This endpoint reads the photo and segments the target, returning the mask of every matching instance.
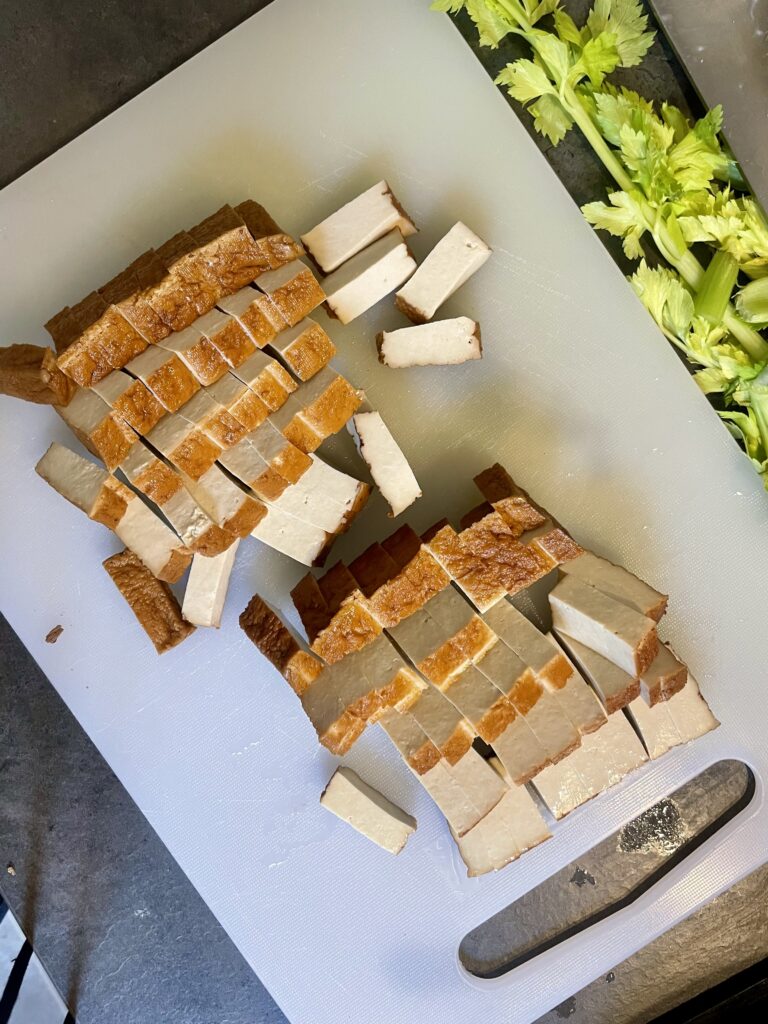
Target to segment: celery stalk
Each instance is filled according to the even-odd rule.
[[[746,285],[736,296],[736,309],[738,313],[747,323],[758,324],[768,324],[768,277],[764,277],[755,280]]]
[[[714,325],[722,322],[738,275],[738,265],[734,257],[722,249],[714,253],[705,272],[695,298],[695,313]]]

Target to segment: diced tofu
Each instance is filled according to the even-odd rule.
[[[493,809],[462,837],[456,837],[459,851],[467,867],[469,877],[475,877],[493,871],[498,871],[529,849],[552,837],[535,803],[524,787],[512,785]]]
[[[474,666],[470,665],[464,671],[450,679],[440,690],[467,720],[480,737],[489,744],[494,744],[497,738],[518,716],[512,704],[504,694]]]
[[[239,624],[249,639],[283,676],[297,695],[301,697],[306,689],[318,676],[322,670],[322,664],[308,652],[291,631],[277,616],[258,594],[255,594],[239,617]]]
[[[256,349],[256,345],[243,325],[239,323],[237,319],[218,309],[213,309],[195,321],[193,327],[208,339],[228,365],[234,367],[241,365]]]
[[[182,616],[193,625],[219,628],[231,574],[239,543],[237,539],[230,547],[215,557],[206,557],[200,553],[194,555],[182,606]]]
[[[591,552],[586,551],[578,557],[564,563],[562,572],[575,576],[584,582],[657,622],[661,619],[666,609],[668,598],[625,569],[597,556]]]
[[[153,268],[157,278],[163,277],[163,269],[154,253],[145,253],[109,282],[98,290],[106,303],[114,305],[143,338],[153,344],[170,333],[170,329],[147,301],[143,293],[145,287],[153,278]]]
[[[603,726],[607,719],[607,715],[600,702],[591,688],[587,684],[573,663],[569,661],[569,665],[572,670],[564,685],[555,691],[561,708],[572,723],[578,729],[582,736],[595,731]],[[548,636],[552,643],[555,644],[554,637]]]
[[[199,250],[194,238],[187,231],[180,231],[156,249],[156,256],[164,270],[145,291],[145,296],[152,307],[174,332],[181,332],[197,318],[210,310],[225,291]]]
[[[528,665],[547,688],[557,691],[563,687],[573,671],[561,649],[535,626],[532,622],[509,601],[501,601],[484,615],[484,619],[497,635]]]
[[[418,324],[431,320],[438,308],[487,261],[491,254],[491,250],[482,239],[461,222],[457,222],[429,254],[410,279],[396,294],[396,305],[409,319]]]
[[[320,799],[320,804],[389,853],[398,855],[417,826],[416,819],[402,810],[365,782],[350,768],[341,766],[336,769]]]
[[[258,242],[254,239],[241,218],[230,206],[226,205],[189,230],[190,234],[199,247],[200,254],[223,291],[231,292],[251,281],[260,273],[264,266],[264,259]]]
[[[261,348],[273,338],[281,326],[281,321],[277,316],[275,308],[268,297],[251,287],[245,287],[234,294],[218,300],[217,307],[234,319],[246,332],[257,347]]]
[[[362,397],[345,378],[336,373],[329,367],[325,367],[309,381],[301,385],[285,404],[272,418],[272,422],[295,446],[308,453],[314,451],[323,440],[340,430],[361,405]]]
[[[687,684],[664,703],[683,741],[687,742],[697,738],[718,727],[719,723],[708,707],[707,703],[701,694],[696,680],[689,674]]]
[[[275,427],[271,421],[267,420],[246,436],[247,443],[254,447],[269,466],[290,483],[296,484],[313,465],[311,459],[293,444]]]
[[[264,207],[252,200],[247,200],[235,206],[235,211],[243,220],[258,246],[261,256],[263,271],[274,269],[302,255],[304,251],[301,245],[283,231],[269,214]]]
[[[630,720],[633,724],[650,758],[656,759],[675,746],[680,745],[683,741],[668,708],[668,702],[660,702],[651,708],[642,697],[638,697],[625,708]]]
[[[492,629],[475,613],[474,609],[454,587],[448,586],[433,597],[425,606],[425,612],[442,627],[451,638],[454,644],[472,661],[476,661],[483,657],[498,639]]]
[[[397,227],[404,238],[412,234],[417,229],[402,208],[385,181],[381,181],[339,209],[301,237],[305,246],[321,269],[327,274]]]
[[[388,629],[390,635],[409,658],[430,681],[441,687],[445,686],[450,678],[460,673],[467,667],[469,660],[461,650],[450,642],[450,637],[428,614],[425,609],[420,609]]]
[[[270,347],[301,381],[307,381],[328,364],[336,353],[336,348],[326,331],[315,321],[307,317],[292,327],[287,328],[276,335],[270,343]]]
[[[138,440],[137,436],[124,420],[115,414],[104,400],[94,390],[79,388],[66,406],[54,406],[57,412],[87,449],[102,460],[110,471],[116,468]]]
[[[260,521],[252,532],[252,536],[278,551],[305,565],[313,565],[320,559],[328,545],[328,534],[322,529],[302,521],[274,507],[270,507],[267,513]]]
[[[214,522],[225,530],[241,538],[249,535],[265,517],[268,508],[227,476],[218,465],[215,464],[196,481],[182,474],[184,484],[196,500],[205,510]]]
[[[69,403],[76,389],[76,384],[58,368],[55,355],[51,349],[27,344],[16,344],[0,348],[0,393],[38,404],[65,406]]]
[[[519,715],[503,730],[493,742],[493,747],[510,779],[517,785],[522,785],[528,782],[549,765],[551,760],[543,743],[528,723],[523,715]],[[567,758],[561,763],[567,763]]]
[[[323,485],[326,478],[324,469],[332,469],[315,460],[294,486],[287,489],[274,504],[278,508],[305,521],[322,528],[332,535],[344,527],[357,498],[358,486],[345,504],[339,503]],[[348,480],[357,485],[357,481]]]
[[[245,427],[246,431],[251,431],[263,423],[267,418],[270,411],[263,401],[240,380],[231,373],[227,373],[218,381],[206,389],[211,398],[228,411],[231,416]]]
[[[638,679],[630,675],[607,659],[565,634],[558,631],[558,636],[561,642],[575,660],[598,695],[608,713],[612,714],[634,701],[640,695],[640,683]]]
[[[166,411],[163,405],[142,381],[121,370],[116,370],[92,387],[94,392],[122,419],[140,434],[145,434],[157,424]]]
[[[357,412],[352,418],[353,435],[356,439],[360,454],[369,467],[374,481],[389,505],[394,518],[421,497],[422,491],[402,451],[378,412]]]
[[[479,325],[466,316],[420,325],[382,332],[376,338],[380,363],[393,368],[434,365],[455,365],[482,358],[482,344]]]
[[[141,381],[156,398],[167,411],[175,412],[191,398],[200,388],[200,383],[179,357],[157,345],[152,345],[126,365],[126,371]]]
[[[178,581],[188,567],[193,553],[182,543],[178,537],[138,496],[134,495],[128,503],[125,514],[114,527],[114,531],[126,547],[137,555],[155,577],[170,583]]]
[[[324,301],[325,294],[309,267],[299,259],[275,269],[262,274],[256,282],[257,288],[269,297],[287,326],[292,328]]]
[[[236,445],[224,452],[220,452],[218,461],[229,473],[248,487],[263,501],[274,502],[291,485],[280,473],[269,464],[246,437]],[[267,516],[259,523],[257,530],[263,529],[270,534],[270,528],[266,526]]]
[[[454,776],[449,765],[442,758],[427,772],[418,778],[445,818],[455,836],[462,836],[480,821],[482,816],[460,783]]]
[[[222,451],[219,445],[205,435],[179,414],[169,412],[146,437],[147,441],[176,467],[194,480],[199,479],[214,463]]]
[[[428,685],[408,709],[450,765],[455,765],[471,747],[475,734],[463,716],[449,700],[436,688]]]
[[[224,450],[230,448],[244,438],[249,431],[239,422],[221,405],[212,397],[208,389],[202,389],[178,410],[180,416]]]
[[[381,544],[374,543],[349,564],[349,570],[364,596],[369,598],[383,585],[397,575],[399,568]]]
[[[415,556],[405,564],[396,577],[383,585],[371,598],[369,604],[373,613],[384,626],[393,627],[418,610],[423,608],[430,599],[449,585],[449,577],[427,550],[419,549]]]
[[[371,643],[382,633],[382,625],[371,613],[369,605],[361,595],[354,595],[343,604],[333,616],[328,626],[318,634],[312,644],[312,650],[330,664],[334,664],[352,652],[357,651]]]
[[[457,763],[449,766],[451,774],[460,785],[476,810],[479,820],[491,811],[503,797],[508,790],[508,786],[479,753],[471,747]]]
[[[319,587],[317,579],[312,573],[308,573],[298,581],[291,591],[291,598],[300,618],[310,644],[322,629],[326,628],[332,616],[324,597]]]
[[[421,540],[418,534],[408,524],[404,524],[383,541],[381,546],[396,564],[398,569],[402,569],[414,558],[418,555],[422,548]]]
[[[353,509],[359,501],[362,487],[366,486],[351,476],[335,468],[313,453],[310,457],[313,465],[307,470],[306,477],[307,484],[311,480],[314,486],[323,494],[325,499],[349,511]]]
[[[654,621],[592,587],[573,576],[565,576],[550,593],[549,598],[554,628],[601,654],[630,675],[638,676],[649,668],[657,654],[659,645]]]
[[[113,528],[125,512],[126,502],[119,492],[115,493],[108,487],[110,476],[105,470],[55,441],[36,464],[36,472],[63,497],[92,519]]]
[[[105,560],[103,565],[152,642],[158,654],[162,654],[179,644],[193,632],[195,627],[185,620],[176,598],[167,583],[157,579],[135,554],[129,551],[123,551]]]
[[[380,718],[379,723],[399,752],[410,769],[421,779],[440,763],[449,780],[451,778],[436,746],[429,739],[424,731],[410,714],[388,711]],[[460,792],[455,782],[453,788]]]
[[[98,293],[93,292],[68,313],[72,329],[71,341],[59,355],[57,360],[59,369],[82,387],[89,387],[105,377],[113,369],[122,367],[147,347],[147,342],[114,305],[107,304]]]
[[[415,271],[416,265],[399,230],[395,229],[350,259],[323,281],[328,307],[342,323],[347,324],[366,311],[402,284]]]
[[[202,386],[211,384],[222,377],[228,370],[227,363],[211,341],[193,324],[180,331],[173,333],[158,343],[159,347],[178,356]]]
[[[679,661],[666,644],[660,643],[656,656],[651,664],[640,676],[640,691],[644,700],[651,706],[668,699],[683,688],[687,682],[688,674],[686,666]]]
[[[297,386],[292,377],[274,360],[262,352],[257,351],[238,367],[233,369],[234,375],[259,397],[269,410],[274,412],[280,409]]]

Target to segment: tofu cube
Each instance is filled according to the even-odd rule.
[[[351,258],[324,280],[323,284],[328,308],[342,323],[347,324],[365,312],[402,284],[415,270],[416,264],[399,230],[396,228]]]
[[[386,851],[395,855],[400,853],[417,826],[416,819],[402,810],[365,782],[350,768],[341,766],[336,769],[320,799],[321,805],[349,824],[357,831]]]

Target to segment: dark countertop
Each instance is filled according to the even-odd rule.
[[[285,1019],[4,619],[0,619],[0,889],[81,1024],[276,1024]],[[0,138],[0,186],[9,182],[265,4],[256,0],[187,0],[183,5],[160,0],[69,0],[65,5],[51,0],[0,0]],[[594,1024],[645,1020],[765,956],[768,951],[768,869],[758,873],[628,961],[544,1018],[554,1022],[565,1017]],[[602,169],[574,132],[556,150],[536,139],[578,203],[597,197],[606,184]],[[667,48],[658,43],[644,65],[626,77],[646,94],[694,104],[694,95]],[[511,45],[482,56],[490,71],[514,57]],[[572,0],[568,10],[583,8],[583,0]]]

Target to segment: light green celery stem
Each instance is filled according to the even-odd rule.
[[[731,254],[723,250],[718,250],[714,254],[706,270],[695,299],[695,312],[711,324],[720,324],[724,315],[738,275],[738,264]]]
[[[746,285],[737,296],[737,310],[748,322],[768,322],[768,276],[753,281]]]
[[[765,368],[753,382],[750,391],[750,404],[756,419],[764,450],[768,456],[768,368]]]

